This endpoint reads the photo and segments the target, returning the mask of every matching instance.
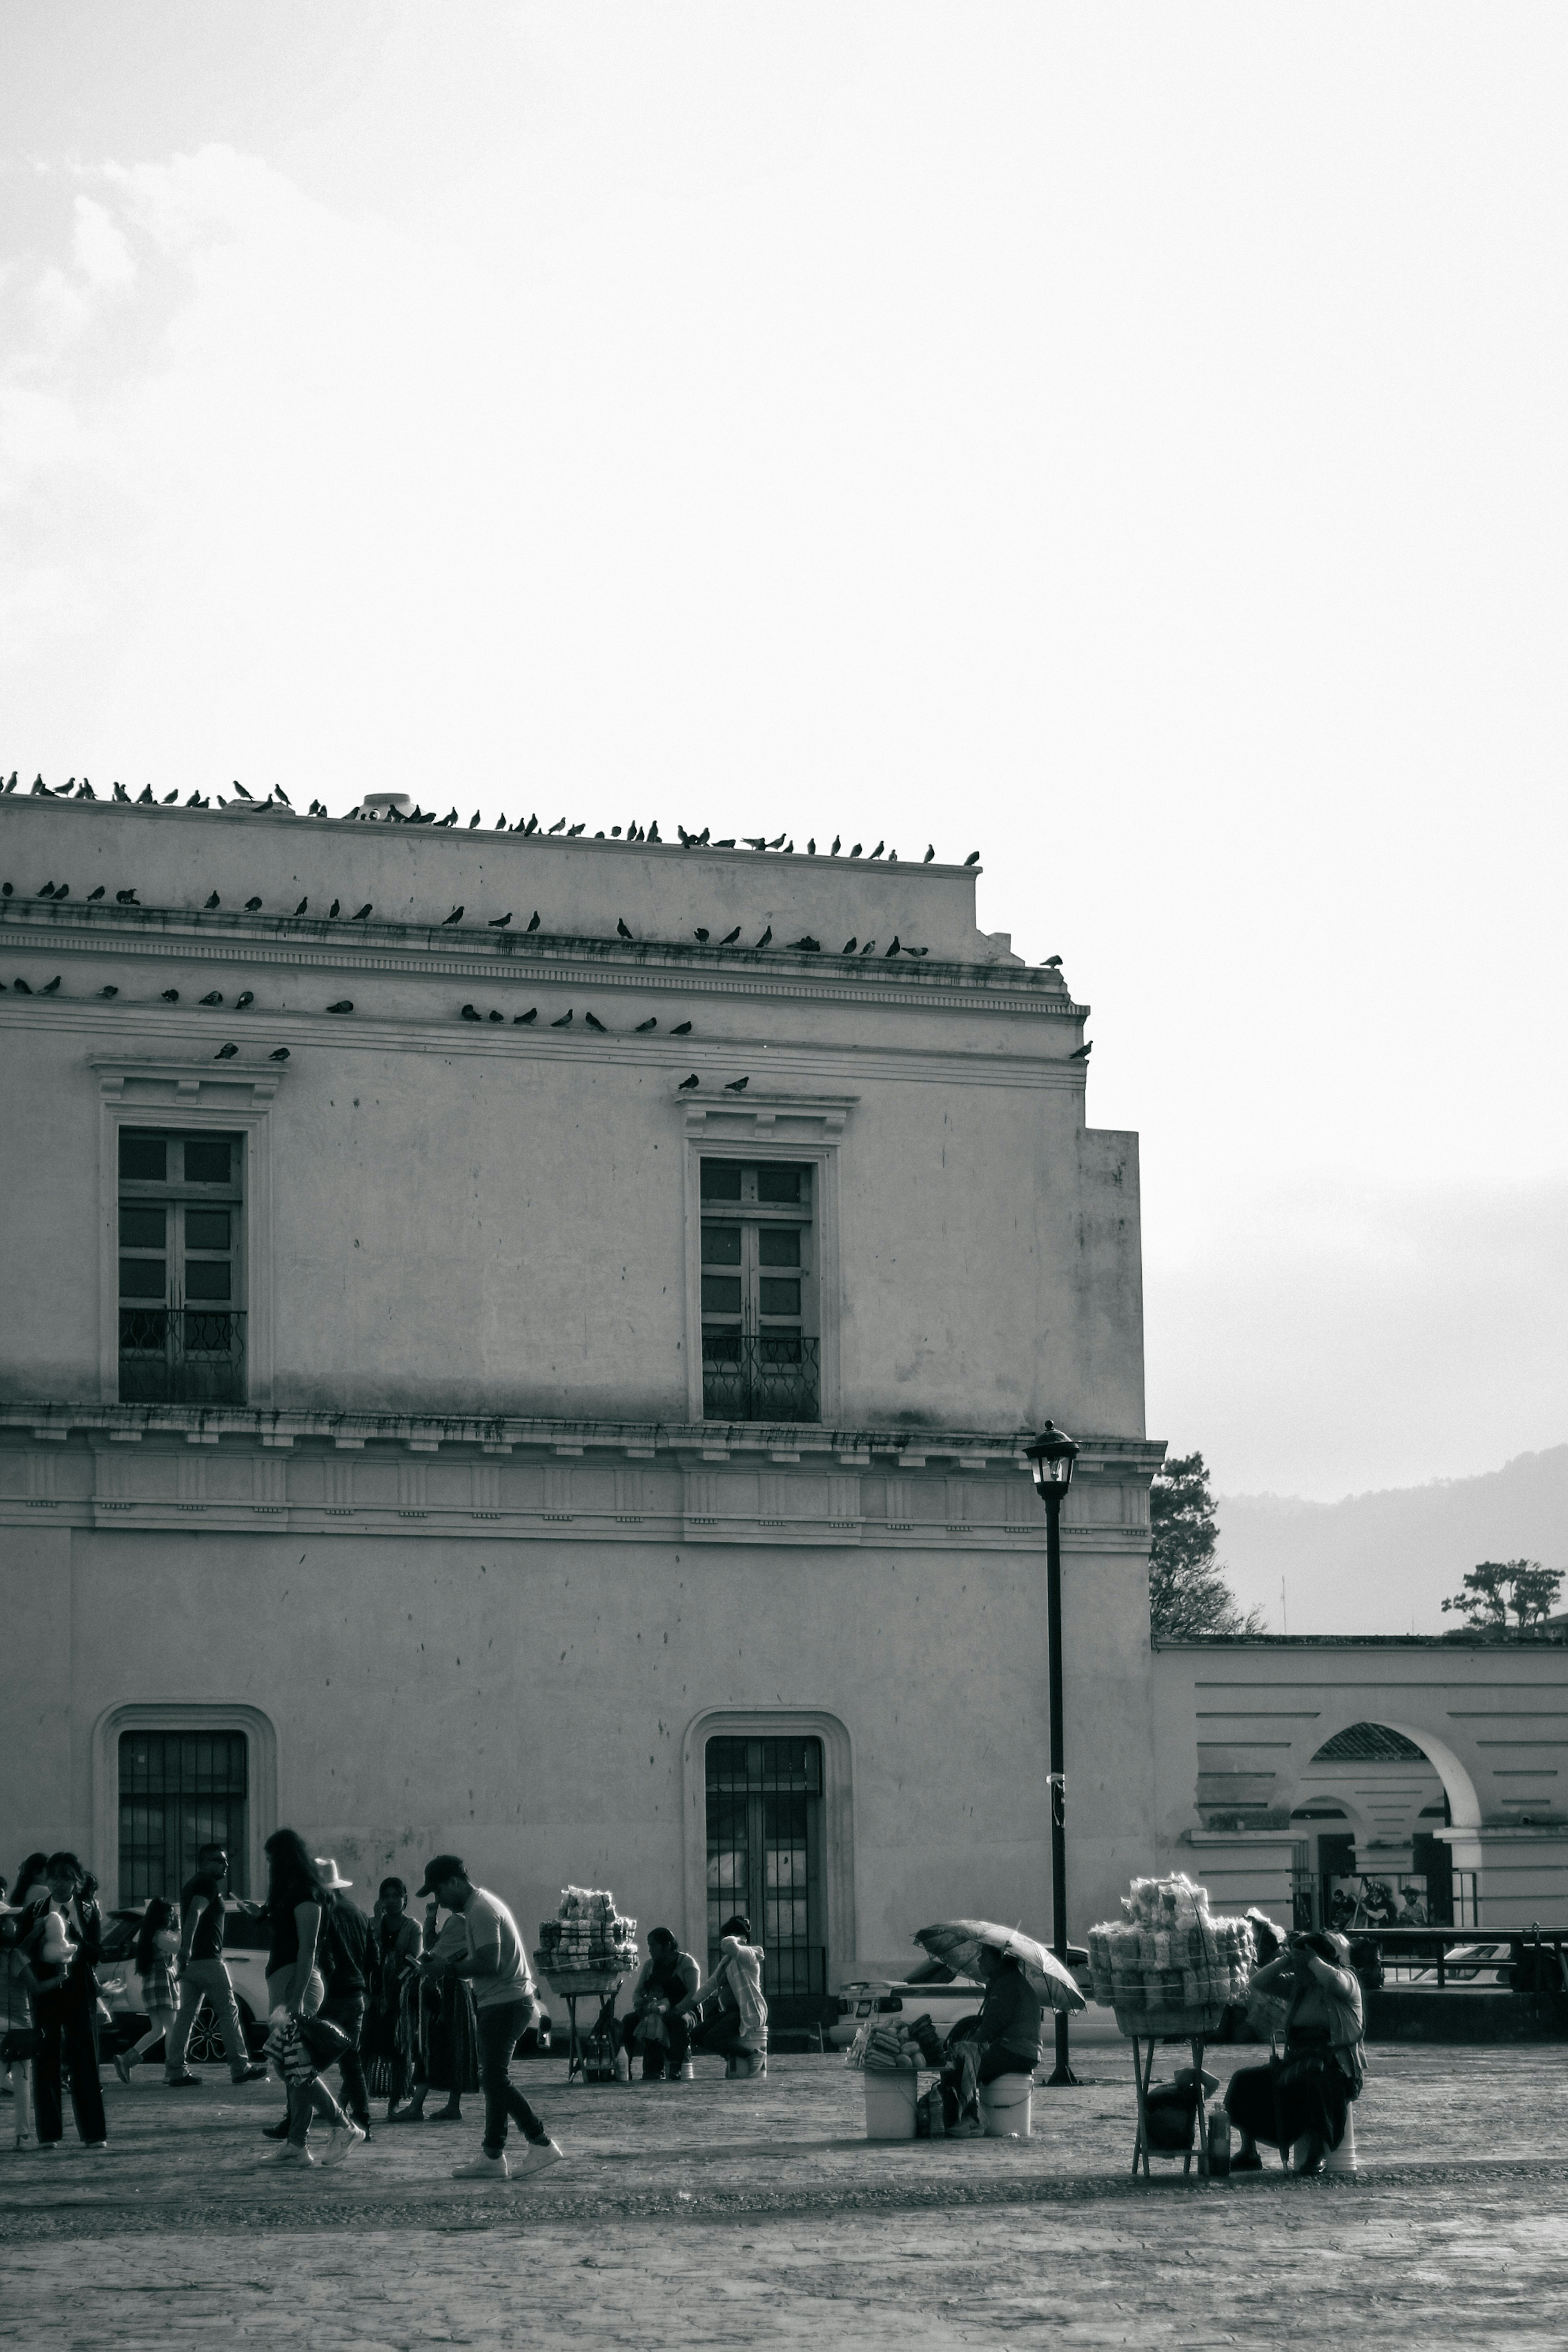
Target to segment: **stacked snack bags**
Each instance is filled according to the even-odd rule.
[[[553,1975],[596,1974],[614,1969],[626,1970],[637,1965],[637,1920],[617,1915],[612,1893],[571,1886],[563,1889],[557,1916],[540,1923],[538,1959],[542,1967]]]
[[[872,2072],[919,2071],[923,2054],[911,2027],[890,2020],[862,2025],[846,2054],[846,2065]]]
[[[1244,2001],[1255,1960],[1254,1931],[1247,1919],[1212,1917],[1207,1891],[1180,1874],[1169,1877],[1135,1879],[1121,1904],[1123,1918],[1091,1928],[1089,1940],[1094,1998],[1113,2008],[1125,2034],[1210,2030],[1228,2003]]]

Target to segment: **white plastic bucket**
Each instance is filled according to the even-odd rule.
[[[918,2075],[913,2070],[881,2071],[868,2069],[864,2074],[867,2137],[868,2140],[913,2141],[915,2135]]]
[[[1339,2147],[1326,2153],[1325,2173],[1355,2174],[1359,2169],[1356,2158],[1353,2106],[1347,2106],[1344,2135]]]
[[[1032,2077],[1026,2074],[1007,2074],[979,2086],[978,2096],[980,2112],[985,2136],[998,2137],[1016,2136],[1024,2140],[1031,2137],[1032,2105]]]

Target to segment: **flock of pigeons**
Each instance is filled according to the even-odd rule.
[[[783,832],[771,840],[759,836],[711,838],[710,826],[695,834],[678,824],[677,833],[681,847],[748,848],[757,852],[795,853],[795,842]],[[455,827],[460,822],[455,806],[442,818],[417,806],[406,814],[389,806],[381,812],[355,806],[339,821],[382,822]],[[564,815],[542,831],[536,813],[510,825],[503,814],[493,829],[528,835],[578,837],[585,832],[585,823],[569,824]],[[29,789],[30,795],[91,801],[99,797],[87,778],[69,777],[64,786],[49,788],[39,774]],[[630,843],[664,844],[657,819],[646,828],[638,821],[594,833],[593,839],[622,838]],[[128,804],[169,806],[178,802],[178,789],[157,800],[150,783],[134,797],[117,780],[112,785],[112,800]],[[274,804],[292,812],[292,803],[278,784],[259,802],[236,779],[232,787],[237,801],[259,808]],[[868,857],[898,862],[898,854],[879,840]],[[209,808],[213,798],[193,791],[184,803],[185,808]],[[313,798],[305,814],[325,819],[331,813]],[[16,793],[19,782],[16,771],[0,787],[0,795]],[[826,855],[837,858],[844,845],[837,835]],[[853,859],[865,856],[863,845],[857,842],[847,854]],[[980,852],[975,849],[963,861],[967,867],[979,863]],[[466,829],[479,828],[482,818],[476,809]],[[922,862],[928,864],[935,859],[934,845],[928,845]],[[815,837],[807,841],[806,854],[815,856],[818,848]],[[233,804],[219,794],[216,801],[221,809]]]
[[[696,927],[692,935],[700,946],[733,947],[740,940],[742,927],[738,925],[714,943],[709,928]],[[50,880],[35,894],[39,899],[60,903],[71,897],[69,885]],[[896,958],[901,953],[918,959],[929,954],[927,947],[905,947],[897,935],[882,951],[883,959]],[[852,937],[838,952],[843,957],[871,955],[878,942]],[[822,952],[821,942],[807,933],[785,945],[790,951]],[[463,922],[467,908],[460,902],[435,928],[456,927]],[[116,905],[137,908],[142,904],[134,887],[115,892]],[[488,920],[486,927],[505,931],[514,919],[511,910]],[[774,936],[770,923],[750,951],[761,952],[771,946]],[[616,919],[616,934],[622,941],[634,941],[637,936],[621,917]],[[346,919],[356,922],[369,920],[374,902],[366,902]],[[203,912],[212,912],[222,907],[220,894],[214,890],[204,903]],[[540,931],[542,916],[535,908],[524,930],[529,936]],[[265,903],[259,896],[243,902],[247,913],[261,912]],[[309,913],[308,894],[292,909],[292,919],[301,919]],[[341,900],[334,898],[325,914],[328,920],[337,919],[342,912]],[[101,884],[87,895],[89,903],[104,899],[107,887]],[[0,884],[0,899],[15,896],[12,883]]]
[[[360,809],[349,812],[350,819],[454,826],[458,821],[455,807],[444,818],[416,807],[407,815],[389,807],[383,815]],[[31,795],[92,800],[98,797],[87,778],[69,778],[65,785],[51,790],[38,775],[30,789]],[[611,828],[609,837],[658,844],[661,839],[657,820],[646,829],[638,823]],[[710,827],[697,834],[677,825],[682,847],[735,848],[735,837],[711,841]],[[754,851],[794,854],[795,843],[783,833],[773,838],[742,836],[742,845]],[[709,928],[696,927],[692,935],[701,947],[733,948],[742,939],[739,924],[715,942]],[[863,959],[876,953],[879,942],[852,936],[838,951],[839,957]],[[930,953],[926,947],[906,947],[897,934],[880,954],[885,961],[904,954],[919,960]],[[471,1003],[462,1006],[460,1016],[465,1022],[503,1024],[507,1017],[495,1010],[482,1016]],[[50,880],[36,895],[58,904],[70,897],[69,885]],[[821,942],[807,933],[784,945],[790,951],[822,953]],[[586,829],[583,824],[569,825],[563,816],[544,833],[574,838]],[[149,784],[136,799],[137,805],[169,805],[179,799],[176,791],[157,803]],[[509,828],[526,836],[541,831],[536,814]],[[142,905],[135,888],[116,891],[115,903],[125,908]],[[879,840],[868,856],[897,863],[897,854]],[[462,924],[467,908],[458,903],[437,928]],[[510,910],[487,921],[487,927],[505,931],[514,919]],[[366,922],[374,911],[374,902],[366,902],[345,919]],[[353,1001],[344,999],[325,1008],[339,1016],[353,1013]],[[773,928],[768,925],[751,951],[763,951],[773,944]],[[275,801],[287,809],[293,806],[279,785],[258,807]],[[538,1018],[538,1007],[512,1018],[512,1025],[531,1025]],[[584,1015],[586,1027],[607,1034],[605,1024],[590,1011]],[[194,792],[184,805],[203,808],[211,805],[209,798]],[[549,1025],[565,1030],[574,1024],[573,1008]],[[111,791],[115,801],[130,803],[132,796],[116,781]],[[617,917],[616,932],[621,940],[632,941],[637,935]],[[15,793],[19,781],[15,771],[0,788],[0,795]],[[536,908],[524,929],[529,935],[540,931],[542,917]],[[215,1058],[225,1061],[237,1055],[237,1045],[226,1043]],[[216,911],[223,903],[216,889],[205,902],[204,911]],[[215,991],[198,1001],[205,1006],[221,1006],[222,993]],[[264,899],[255,896],[244,903],[245,912],[261,912]],[[342,902],[334,898],[325,918],[333,921],[342,915]],[[244,1011],[255,1000],[248,990],[238,997],[234,1010]],[[308,894],[291,911],[295,919],[310,912]],[[105,898],[108,887],[102,884],[88,894],[88,903]],[[60,988],[60,975],[36,992],[49,996]],[[254,802],[254,797],[237,780],[233,789],[241,801]],[[637,1024],[636,1034],[658,1029],[657,1017]],[[330,812],[312,799],[307,814],[325,817]],[[693,1024],[688,1020],[668,1033],[677,1036],[689,1034]],[[837,858],[844,845],[837,835],[826,855]],[[694,1090],[701,1082],[694,1072],[679,1090]],[[14,983],[16,993],[35,993],[24,979]],[[178,1003],[179,990],[163,991],[163,1002]],[[12,898],[15,886],[0,883],[0,898]],[[107,985],[99,992],[102,998],[115,998],[119,989]],[[1071,1058],[1087,1060],[1092,1045],[1086,1044]],[[863,844],[855,843],[847,854],[853,859],[863,856]],[[289,1050],[282,1046],[268,1057],[286,1062]],[[727,1089],[740,1093],[749,1081],[743,1076]],[[964,861],[969,867],[978,863],[980,853],[974,850]],[[935,846],[928,845],[923,863],[933,862]],[[1059,969],[1061,957],[1047,959],[1047,968]],[[807,855],[816,856],[816,839],[807,842]],[[468,830],[480,824],[479,813],[474,812]],[[509,830],[504,816],[498,820],[497,830]]]

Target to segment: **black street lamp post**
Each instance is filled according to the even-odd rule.
[[[1052,1859],[1053,1949],[1065,1969],[1068,1965],[1060,1534],[1060,1511],[1068,1489],[1079,1447],[1048,1420],[1042,1433],[1025,1449],[1037,1489],[1047,1512],[1047,1592],[1048,1691]],[[1056,2067],[1048,2079],[1050,2086],[1074,2086],[1079,2083],[1069,2064],[1068,2013],[1059,2008],[1056,2012]]]

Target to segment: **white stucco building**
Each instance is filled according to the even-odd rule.
[[[0,1363],[0,1782],[9,1843],[75,1846],[122,1901],[173,1885],[197,1837],[221,1831],[257,1885],[262,1839],[290,1822],[362,1885],[453,1847],[531,1924],[568,1881],[608,1885],[644,1924],[665,1918],[699,1952],[721,1915],[749,1906],[766,1937],[773,1993],[810,2000],[847,1975],[904,1964],[912,1928],[941,1914],[996,1913],[1049,1930],[1043,1522],[1018,1447],[1048,1413],[1083,1444],[1066,1533],[1072,1921],[1099,1916],[1153,1853],[1155,1747],[1146,1598],[1147,1512],[1136,1138],[1086,1123],[1083,1005],[975,926],[972,869],[13,796],[0,802],[0,1008],[7,1243]]]

